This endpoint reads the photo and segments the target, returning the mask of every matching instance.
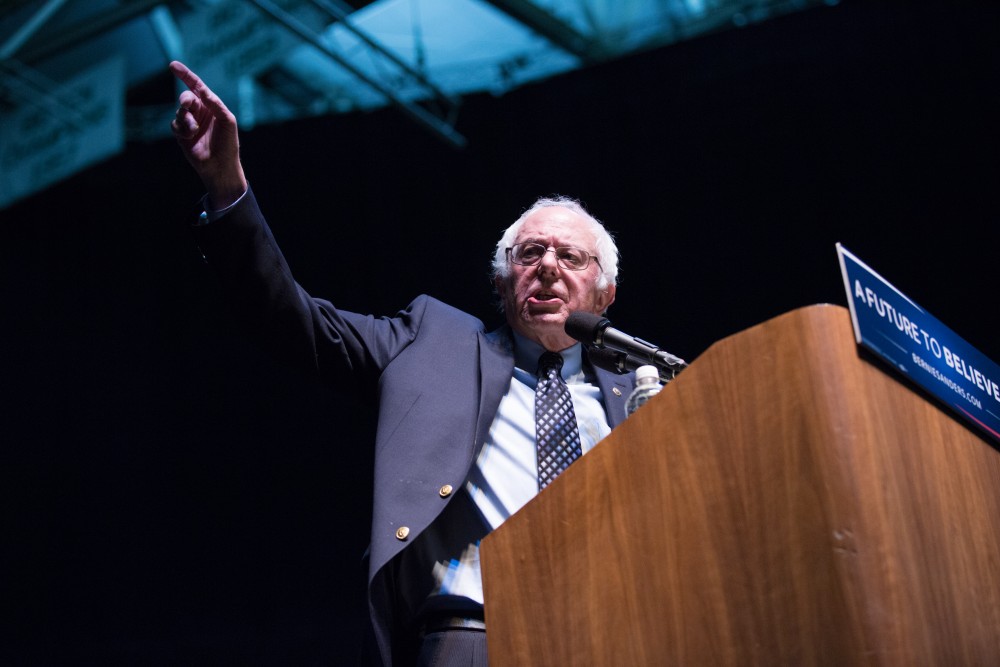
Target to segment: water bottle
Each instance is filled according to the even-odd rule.
[[[626,414],[630,415],[647,401],[661,390],[662,386],[659,381],[659,371],[655,366],[649,365],[644,365],[636,368],[636,386],[628,398],[626,404]]]

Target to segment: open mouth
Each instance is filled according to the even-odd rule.
[[[536,301],[542,303],[558,301],[560,300],[558,296],[551,292],[542,290],[534,294],[532,298]]]

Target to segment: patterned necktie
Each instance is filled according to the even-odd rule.
[[[582,454],[580,437],[570,392],[561,375],[563,359],[560,354],[547,351],[540,356],[538,367],[538,381],[535,394],[535,407],[538,478],[539,491],[544,488]]]

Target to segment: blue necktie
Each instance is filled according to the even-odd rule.
[[[544,488],[582,454],[581,442],[570,391],[560,375],[564,359],[559,353],[545,352],[540,357],[538,367],[538,381],[535,394],[535,408],[538,478],[539,491]]]

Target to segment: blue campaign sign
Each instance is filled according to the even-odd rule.
[[[952,408],[962,417],[1000,441],[1000,368],[896,288],[838,243],[837,248],[857,342],[884,359],[904,375]]]

